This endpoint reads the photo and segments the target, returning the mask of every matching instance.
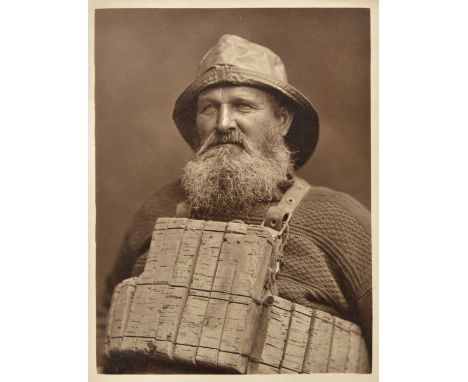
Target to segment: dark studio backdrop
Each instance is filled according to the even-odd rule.
[[[194,80],[198,64],[205,53],[225,33],[235,34],[269,48],[281,57],[285,65],[290,83],[308,96],[318,111],[320,119],[320,135],[318,145],[311,159],[297,173],[314,185],[326,186],[350,194],[370,209],[370,14],[368,9],[329,9],[97,9],[95,16],[95,127],[96,181],[96,275],[97,304],[101,301],[106,277],[114,262],[127,225],[135,211],[146,197],[162,185],[181,176],[183,165],[191,158],[191,151],[176,129],[171,116],[176,98]]]

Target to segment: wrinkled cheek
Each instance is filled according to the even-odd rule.
[[[197,116],[196,122],[196,126],[199,136],[200,140],[203,142],[215,128],[215,123],[213,123],[212,118],[209,118],[205,116]]]
[[[213,130],[211,130],[204,128],[199,128],[198,130],[197,128],[199,139],[200,137],[200,142],[203,143],[208,137]]]

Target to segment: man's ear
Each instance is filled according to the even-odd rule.
[[[279,131],[284,138],[287,134],[291,126],[294,116],[293,112],[288,109],[287,107],[283,106],[279,106],[279,110],[278,111],[277,116],[279,123]]]

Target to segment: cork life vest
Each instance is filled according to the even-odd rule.
[[[306,181],[297,177],[277,205],[269,207],[262,225],[249,225],[239,221],[226,222],[198,220],[186,217],[188,209],[183,205],[178,206],[176,218],[157,218],[148,255],[143,273],[139,276],[126,279],[115,287],[108,316],[105,351],[108,360],[145,360],[146,364],[167,365],[175,370],[180,366],[189,373],[210,369],[213,373],[256,374],[345,372],[368,373],[370,367],[367,349],[358,325],[325,312],[300,305],[279,297],[276,278],[293,211],[310,187]]]

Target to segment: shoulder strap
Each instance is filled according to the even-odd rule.
[[[295,209],[310,188],[310,186],[307,181],[298,177],[294,176],[294,182],[284,194],[278,204],[270,207],[267,211],[266,216],[262,224],[262,225],[278,231],[280,235],[284,230],[290,220]]]
[[[294,182],[283,195],[280,201],[277,205],[269,207],[262,225],[273,229],[281,233],[291,218],[293,211],[310,188],[310,186],[307,181],[298,177],[294,176]],[[176,217],[182,218],[183,217],[189,218],[191,214],[191,205],[186,201],[181,201],[176,208]]]

